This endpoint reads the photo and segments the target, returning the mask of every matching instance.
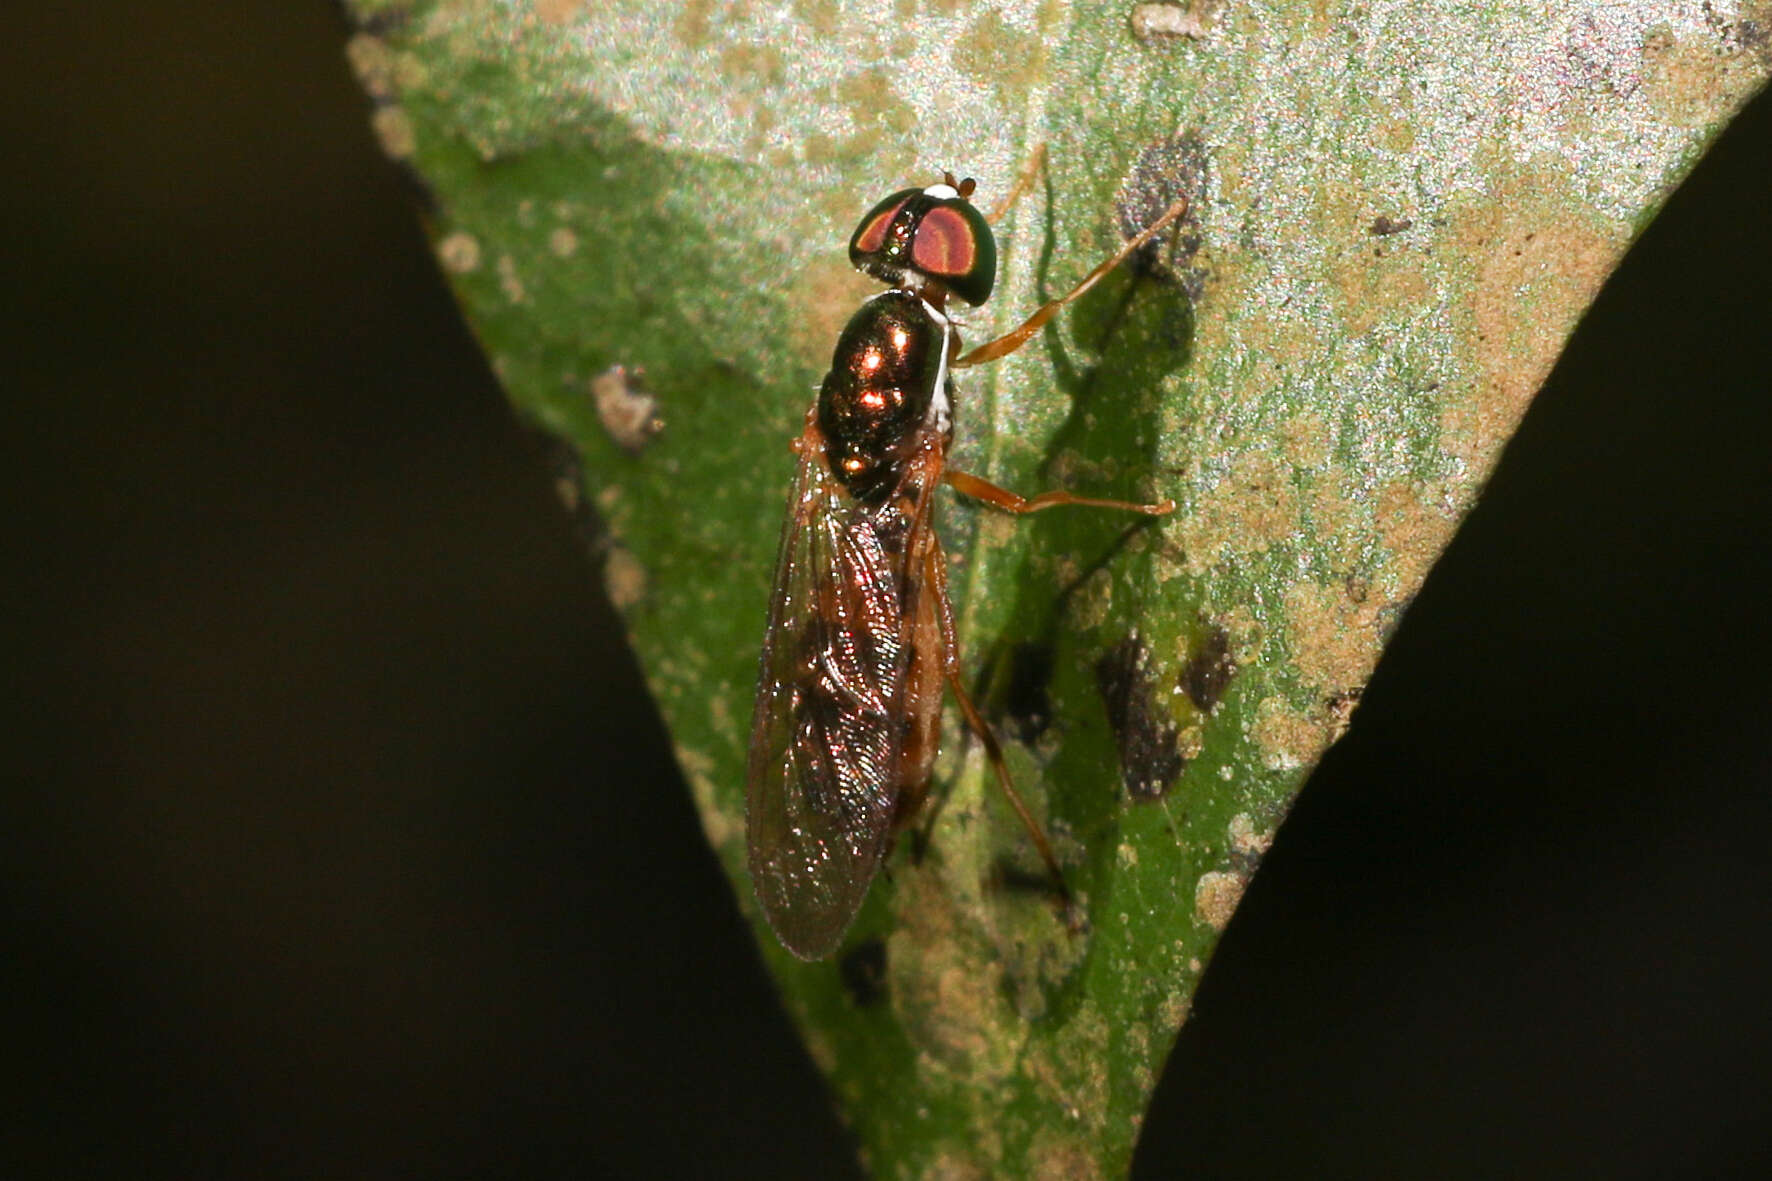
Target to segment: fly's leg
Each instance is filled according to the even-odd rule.
[[[1046,159],[1046,146],[1042,143],[1030,155],[1018,174],[1015,183],[986,216],[987,222],[993,225],[1006,215],[1018,200],[1030,191]]]
[[[1149,504],[1080,496],[1061,490],[1047,491],[1028,499],[977,477],[950,469],[943,472],[943,478],[959,492],[1011,513],[1027,514],[1062,505],[1072,505],[1113,509],[1158,516],[1173,512],[1176,506],[1172,498]]]
[[[935,593],[941,633],[943,670],[968,726],[982,742],[1001,790],[1019,817],[1036,847],[1055,886],[1057,895],[1068,915],[1072,905],[1072,897],[1045,833],[1013,786],[1000,744],[975,707],[960,681],[958,643],[946,581],[946,562],[938,545],[931,547],[927,565],[928,581]]]
[[[1100,264],[1068,293],[1041,306],[1019,326],[1002,336],[976,347],[952,362],[954,368],[969,367],[995,360],[1014,352],[1021,347],[1065,306],[1081,296],[1166,226],[1184,213],[1189,201],[1184,197],[1173,204],[1153,223],[1130,241],[1116,254]]]

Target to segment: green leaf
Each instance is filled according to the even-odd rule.
[[[575,449],[567,498],[590,497],[610,534],[604,565],[716,848],[795,1016],[882,1176],[1109,1176],[1125,1171],[1145,1104],[1217,938],[1309,768],[1344,728],[1387,635],[1465,511],[1575,323],[1633,237],[1772,64],[1772,3],[1196,3],[1194,10],[1088,3],[686,4],[355,0],[363,31],[350,44],[385,144],[429,189],[438,253],[515,404]],[[970,321],[977,342],[1063,291],[1180,191],[1196,203],[1163,278],[1118,272],[1018,355],[962,377],[954,464],[1015,489],[1177,499],[1173,518],[1133,525],[1112,514],[1069,509],[1020,522],[955,501],[940,508],[970,681],[1008,743],[1011,773],[1051,833],[1088,928],[1067,933],[1045,901],[1029,841],[950,718],[926,856],[896,855],[836,961],[804,965],[785,954],[758,918],[744,867],[742,781],[755,662],[797,429],[848,312],[877,285],[849,273],[843,247],[858,215],[887,192],[952,170],[977,177],[987,207],[1041,144],[1049,153],[1034,189],[1001,223],[998,297]],[[598,414],[597,393],[630,399],[614,434]]]

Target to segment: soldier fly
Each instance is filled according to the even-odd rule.
[[[1016,196],[1014,192],[989,219],[969,202],[976,182],[944,173],[942,183],[895,192],[868,210],[848,243],[851,262],[890,288],[865,302],[839,335],[828,375],[793,447],[800,460],[781,538],[755,702],[747,774],[748,861],[756,893],[771,926],[790,953],[809,961],[832,953],[854,917],[897,832],[908,826],[926,799],[937,753],[944,682],[986,750],[999,783],[1062,892],[1064,880],[1050,844],[1010,782],[1000,747],[959,681],[959,651],[946,581],[946,561],[931,520],[938,482],[1007,512],[1025,514],[1059,505],[1086,505],[1156,515],[1171,513],[1174,501],[1138,504],[1049,491],[1028,499],[946,466],[954,431],[953,371],[1006,357],[1185,210],[1184,198],[1061,297],[1043,305],[1014,330],[965,353],[947,306],[951,295],[975,307],[986,302],[995,283],[996,249],[990,225]]]

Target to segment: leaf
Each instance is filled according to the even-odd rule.
[[[1274,3],[1162,6],[891,4],[412,3],[359,1],[351,56],[377,104],[375,127],[428,191],[439,256],[516,405],[572,446],[568,499],[589,495],[609,531],[606,570],[708,829],[789,1003],[882,1176],[1105,1176],[1124,1172],[1147,1098],[1219,933],[1310,767],[1345,727],[1380,651],[1580,316],[1631,240],[1772,63],[1772,5],[1762,2],[1495,5]],[[842,247],[858,215],[883,194],[950,168],[979,178],[986,205],[1042,143],[1049,163],[1001,227],[998,297],[971,321],[975,341],[1064,289],[1180,190],[1196,202],[1163,277],[1118,272],[1019,355],[964,377],[955,463],[1015,489],[1177,498],[1175,517],[1143,527],[1080,509],[1017,523],[958,502],[941,510],[971,681],[1008,743],[1011,772],[1052,833],[1089,929],[1067,935],[1043,901],[1028,841],[950,719],[938,780],[944,791],[925,857],[897,855],[834,963],[794,962],[760,924],[744,872],[742,779],[755,658],[795,433],[844,319],[874,285],[849,273]]]

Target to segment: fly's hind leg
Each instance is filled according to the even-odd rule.
[[[946,581],[946,564],[938,545],[931,547],[927,565],[928,584],[934,589],[941,632],[943,669],[948,683],[968,726],[983,744],[1000,788],[1027,830],[1048,871],[1068,922],[1072,921],[1072,897],[1045,832],[1035,819],[1014,787],[1008,772],[1002,749],[994,733],[980,715],[960,681],[958,643]]]

